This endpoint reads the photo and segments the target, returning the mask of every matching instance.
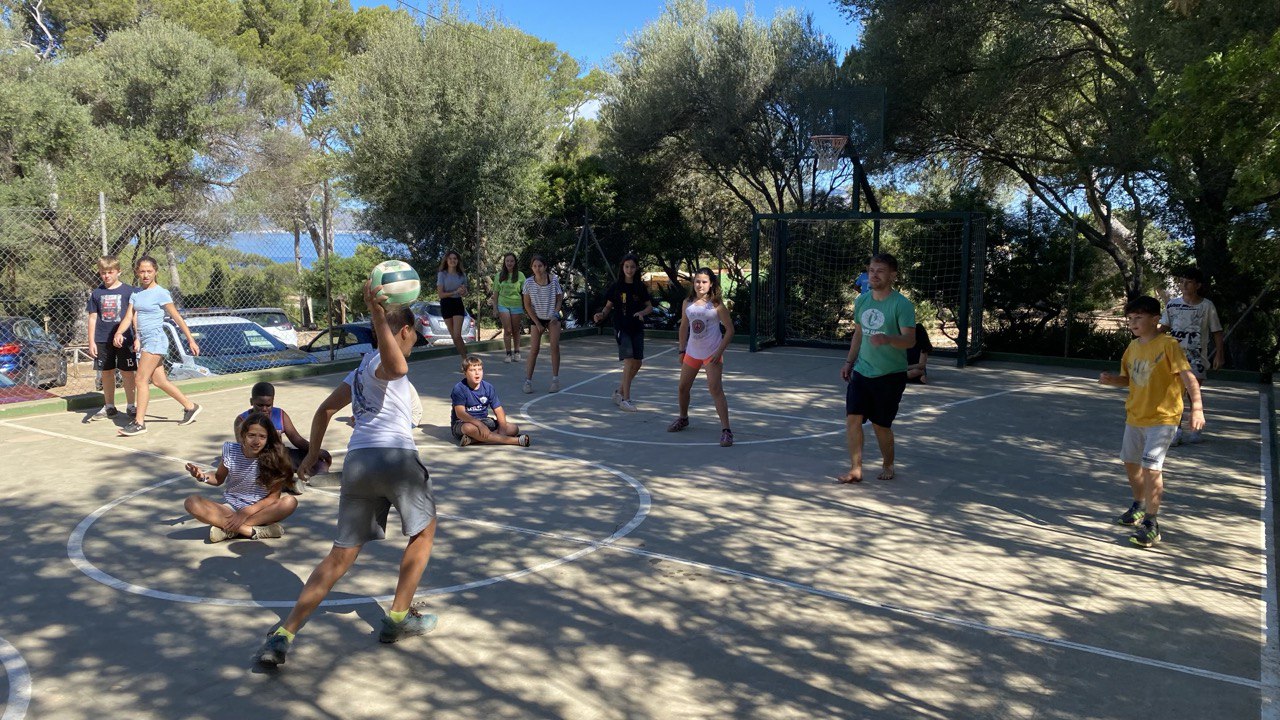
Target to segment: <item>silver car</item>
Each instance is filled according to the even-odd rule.
[[[444,320],[439,302],[435,301],[419,301],[409,305],[416,318],[416,329],[424,344],[431,346],[442,345],[452,345],[453,341]],[[464,317],[461,329],[461,335],[464,343],[474,343],[479,339],[475,321],[468,312]]]

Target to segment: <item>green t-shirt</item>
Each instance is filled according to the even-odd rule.
[[[517,272],[517,278],[511,279],[506,282],[500,282],[501,273],[494,275],[494,285],[498,298],[498,304],[502,306],[519,308],[523,307],[522,290],[526,277],[523,272]]]
[[[855,320],[861,328],[863,335],[855,365],[854,370],[865,377],[877,377],[893,373],[905,372],[908,366],[905,349],[896,348],[888,344],[876,346],[871,343],[870,336],[877,334],[901,334],[916,324],[913,304],[895,289],[885,300],[875,300],[871,291],[860,295],[855,302],[854,311]]]

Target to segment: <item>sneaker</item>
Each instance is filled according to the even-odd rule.
[[[525,380],[523,384],[523,392],[526,394],[532,394],[534,390],[531,380]]]
[[[256,662],[270,666],[276,666],[285,664],[290,644],[289,639],[283,635],[272,632],[254,657]]]
[[[217,543],[225,541],[233,537],[233,535],[228,533],[222,528],[215,526],[210,526],[209,534],[208,538],[210,543]]]
[[[638,408],[632,401],[628,399],[624,399],[619,402],[618,407],[622,410],[626,412],[637,412]]]
[[[188,410],[184,410],[183,416],[178,425],[182,426],[190,424],[194,422],[195,418],[199,415],[202,410],[202,405],[197,404]]]
[[[464,434],[458,441],[458,447],[466,447],[470,445],[474,442],[473,438],[469,436]]]
[[[1183,439],[1183,442],[1187,444],[1198,444],[1203,441],[1202,432],[1200,431],[1189,431]]]
[[[1143,521],[1146,515],[1139,502],[1134,502],[1131,507],[1114,521],[1118,524],[1132,526],[1139,524]]]
[[[1175,447],[1181,445],[1183,441],[1183,435],[1181,427],[1180,427],[1175,431],[1175,435],[1171,443],[1170,447]]]
[[[145,425],[141,424],[135,420],[119,430],[119,434],[123,436],[131,436],[143,434],[147,432],[147,429]]]
[[[279,538],[283,536],[283,527],[278,523],[273,523],[263,526],[256,526],[253,530],[252,539],[258,540],[265,539]]]
[[[504,358],[504,363],[509,363],[513,362],[513,358],[512,353],[508,352],[506,354]]]
[[[523,447],[529,447],[531,444],[531,437],[527,434],[523,434],[519,436],[519,445]]]
[[[623,402],[623,398],[620,392],[620,389],[614,388],[612,395],[612,400],[615,405],[618,406]]]
[[[126,411],[126,415],[132,418],[136,419],[137,413],[137,407],[134,405],[128,405]]]
[[[671,423],[669,425],[667,429],[668,432],[677,432],[686,429],[689,425],[689,419],[686,417],[678,417]]]
[[[720,447],[729,447],[733,445],[734,441],[733,433],[730,429],[726,428],[722,430],[720,441]]]
[[[519,350],[514,353],[514,362],[522,362],[523,360],[522,354]]]
[[[113,418],[118,414],[118,410],[113,406],[104,406],[88,418],[90,422],[104,419]]]
[[[410,608],[407,615],[403,621],[396,623],[388,616],[383,617],[381,631],[379,635],[379,641],[383,643],[393,643],[407,637],[423,635],[432,631],[436,627],[438,620],[437,616],[432,614],[423,614],[414,608]]]
[[[555,393],[560,391],[560,384],[558,379],[553,379],[549,387],[549,392]]]
[[[1156,544],[1161,540],[1161,536],[1158,525],[1152,518],[1146,518],[1130,538],[1130,541],[1133,545],[1144,548],[1150,548]]]

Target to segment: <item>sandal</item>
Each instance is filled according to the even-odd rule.
[[[689,425],[689,419],[686,417],[678,417],[668,426],[667,431],[670,432],[677,432],[686,429]]]
[[[460,439],[458,443],[459,447],[466,447],[472,444],[474,441],[472,437],[467,435],[463,435]]]
[[[531,439],[528,434],[524,434],[519,436],[519,445],[522,447],[529,447],[531,444]]]

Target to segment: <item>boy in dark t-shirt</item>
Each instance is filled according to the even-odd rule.
[[[927,359],[934,349],[923,322],[919,322],[915,327],[916,343],[913,347],[907,350],[907,360],[908,364],[907,373],[908,383],[927,384]]]
[[[94,360],[95,370],[100,371],[104,406],[91,416],[90,420],[116,417],[118,413],[115,403],[115,372],[120,370],[127,401],[127,415],[132,416],[135,412],[135,390],[134,373],[137,368],[136,356],[133,351],[133,329],[127,329],[120,347],[114,346],[112,339],[121,324],[135,288],[119,281],[120,265],[116,256],[104,256],[99,258],[97,265],[102,284],[92,291],[86,306],[88,317],[88,353]]]
[[[507,421],[504,410],[493,386],[483,379],[483,360],[475,355],[470,355],[463,362],[464,379],[456,384],[451,393],[451,432],[461,448],[476,443],[488,443],[530,446],[530,437],[526,434],[520,434],[518,425]],[[490,417],[491,410],[494,416]]]

